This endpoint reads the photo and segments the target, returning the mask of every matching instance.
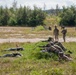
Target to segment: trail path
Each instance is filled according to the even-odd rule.
[[[47,40],[48,39],[36,38],[31,39],[21,38],[10,38],[4,39],[0,38],[0,43],[13,42],[38,42],[43,40]],[[66,40],[66,42],[76,42],[76,37],[67,37]],[[60,40],[58,41],[63,42],[63,39],[61,38],[58,39]]]

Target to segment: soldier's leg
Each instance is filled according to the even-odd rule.
[[[68,57],[68,56],[61,52],[59,54],[59,59],[61,59],[67,61],[72,61],[72,58]]]
[[[58,34],[57,37],[57,42],[59,39],[58,38]]]
[[[56,34],[55,36],[55,42],[56,40]]]
[[[65,43],[65,34],[63,34],[63,39]]]
[[[66,51],[66,48],[61,44],[63,43],[61,43],[57,41],[53,43],[59,46],[64,50],[62,51]]]
[[[0,58],[5,57],[7,57],[7,54],[3,54],[5,55],[0,56]]]
[[[72,58],[69,57],[64,54],[63,57],[64,60],[68,61],[72,61]]]
[[[55,41],[58,41],[58,35],[55,35]]]
[[[5,54],[1,57],[12,57],[12,54]]]
[[[61,61],[64,53],[63,52],[60,52],[58,53],[59,61]]]

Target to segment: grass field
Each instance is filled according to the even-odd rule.
[[[74,53],[70,55],[72,56],[71,57],[73,58],[73,61],[68,61],[70,62],[63,61],[59,62],[57,59],[57,56],[53,54],[52,57],[51,56],[50,58],[48,53],[40,53],[40,48],[38,46],[47,44],[45,42],[43,43],[44,42],[33,43],[27,42],[29,43],[17,43],[18,44],[25,49],[23,50],[25,51],[20,51],[20,53],[24,56],[20,57],[8,58],[10,57],[6,58],[0,58],[0,75],[76,75],[76,42],[67,43],[63,43],[63,45],[68,49],[66,50],[70,50]],[[4,44],[0,44],[0,55],[2,55],[8,53],[12,53],[14,52],[10,52],[8,51],[4,52],[3,50],[11,47],[15,47],[16,43],[3,43]],[[16,50],[15,52],[17,52]]]
[[[23,55],[22,57],[10,58],[0,58],[0,75],[76,75],[76,42],[63,43],[63,45],[68,49],[66,50],[70,50],[74,53],[70,55],[72,56],[71,57],[73,58],[73,61],[68,61],[70,62],[63,61],[59,62],[58,59],[58,58],[54,53],[51,58],[48,53],[40,53],[40,48],[37,46],[41,45],[45,45],[47,43],[43,42],[45,43],[42,42],[32,43],[29,42],[25,43],[14,42],[16,43],[9,43],[11,42],[7,43],[0,44],[0,56],[7,53],[13,53],[13,50],[12,52],[6,51],[2,51],[9,48],[15,47],[16,45],[17,44],[25,49],[23,50],[25,51],[21,51],[19,52]],[[54,26],[53,26],[51,31],[47,30],[46,30],[41,26],[36,27],[33,31],[33,28],[29,27],[0,27],[0,38],[47,38],[49,36],[53,36],[53,32]],[[67,29],[68,31],[67,36],[70,37],[76,37],[76,32],[74,27],[68,27]],[[61,32],[61,28],[59,27],[58,27],[60,31],[60,33],[59,37],[63,36],[62,35]],[[17,52],[16,50],[15,52]]]

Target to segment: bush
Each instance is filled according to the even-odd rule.
[[[64,75],[63,70],[62,70],[58,68],[53,68],[51,71],[51,75]]]
[[[56,60],[54,61],[58,60],[58,56],[57,55],[53,53],[43,52],[36,52],[38,53],[34,53],[33,56],[37,59],[47,59]]]
[[[63,11],[60,16],[61,18],[60,25],[69,26],[75,26],[76,24],[76,12],[75,14],[76,10],[76,7],[74,6],[72,6],[70,7],[65,8],[64,6]]]
[[[14,18],[10,18],[8,22],[8,25],[12,26],[16,25],[17,22],[16,21]]]

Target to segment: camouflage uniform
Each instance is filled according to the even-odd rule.
[[[44,47],[44,50],[41,51],[44,52],[49,52],[50,54],[50,52],[54,53],[58,55],[60,61],[61,59],[64,60],[71,61],[72,59],[68,56],[65,54],[64,53],[65,50],[62,44],[59,42],[58,45],[56,43],[52,42],[51,42]],[[60,45],[60,46],[59,47],[59,45]],[[63,51],[63,49],[64,49],[64,50]]]
[[[55,37],[55,41],[58,41],[59,29],[58,31],[57,26],[55,26],[55,30],[54,28],[53,33]]]
[[[43,46],[44,50],[47,50],[47,52],[52,52],[58,54],[59,52],[63,52],[62,48],[60,46],[56,45],[52,42],[48,43],[44,48]]]
[[[60,46],[64,52],[65,50],[66,52],[66,48],[62,45],[63,44],[57,41],[55,41],[54,44]]]
[[[66,56],[68,55],[61,52],[59,52],[58,57],[59,55],[59,60],[71,61],[72,61],[72,58],[70,56]]]
[[[23,56],[19,53],[13,53],[9,54],[5,54],[2,56],[0,56],[1,57],[12,57]]]
[[[17,47],[15,48],[10,48],[6,50],[3,51],[23,51],[25,49],[21,47]]]
[[[63,39],[65,43],[66,32],[67,34],[67,28],[66,30],[64,26],[61,32],[63,35]]]

